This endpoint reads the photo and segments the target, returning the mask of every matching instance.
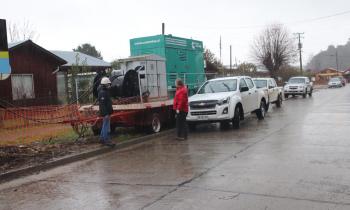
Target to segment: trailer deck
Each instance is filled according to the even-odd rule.
[[[173,104],[173,100],[165,100],[161,101],[156,101],[140,103],[123,104],[113,105],[113,110],[116,111],[124,111],[137,110],[141,110],[153,108],[157,108],[161,107],[170,106]],[[86,105],[80,107],[79,111],[84,111],[88,110],[93,111],[99,111],[99,106],[97,105]]]

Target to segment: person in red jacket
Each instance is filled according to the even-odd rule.
[[[188,112],[188,92],[186,87],[181,79],[177,79],[175,83],[176,85],[176,91],[173,104],[173,108],[176,112],[176,118],[177,138],[179,140],[186,140],[187,138],[187,128],[186,119]]]

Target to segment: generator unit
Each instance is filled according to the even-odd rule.
[[[188,87],[190,94],[193,94],[204,81],[206,81],[206,77],[204,69],[203,43],[197,40],[181,38],[170,35],[157,35],[147,37],[135,38],[130,40],[130,44],[131,56],[137,56],[151,54],[158,55],[165,58],[166,68],[166,75],[167,87],[170,97],[174,96],[175,89],[175,81],[178,77],[182,79]]]
[[[158,100],[162,98],[166,99],[168,96],[165,67],[165,59],[157,55],[145,55],[141,56],[132,56],[128,58],[119,60],[120,64],[120,69],[112,72],[112,76],[110,79],[112,84],[111,87],[111,96],[116,97],[126,98],[136,96],[146,96],[151,102],[153,98],[154,99]]]

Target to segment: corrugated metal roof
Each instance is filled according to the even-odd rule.
[[[119,59],[120,62],[137,61],[144,61],[142,60],[148,61],[146,60],[151,61],[149,60],[158,61],[165,61],[166,59],[158,55],[153,54],[149,54],[149,55],[131,56],[127,58],[121,59]]]
[[[67,61],[67,64],[63,65],[64,66],[81,65],[92,66],[109,67],[112,65],[111,64],[105,61],[80,52],[68,51],[51,51],[52,53],[61,58]]]
[[[16,48],[23,46],[27,46],[29,45],[34,47],[40,51],[52,57],[58,61],[60,65],[66,64],[67,62],[63,59],[55,54],[47,50],[33,42],[32,40],[28,39],[26,40],[19,41],[17,42],[10,43],[9,42],[8,47],[10,51],[16,50]]]

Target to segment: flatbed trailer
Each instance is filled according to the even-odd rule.
[[[113,112],[111,116],[111,131],[115,130],[116,127],[134,127],[139,130],[143,129],[147,131],[156,133],[161,131],[161,129],[174,123],[174,113],[172,109],[173,104],[173,100],[160,100],[158,101],[124,104],[113,105]],[[90,120],[91,128],[95,135],[99,134],[103,119],[100,117],[95,117]],[[79,108],[80,113],[93,113],[98,116],[99,107],[96,105],[87,105]]]

